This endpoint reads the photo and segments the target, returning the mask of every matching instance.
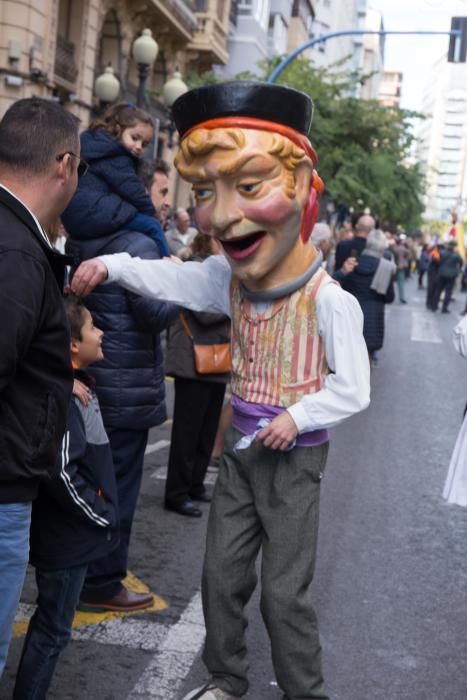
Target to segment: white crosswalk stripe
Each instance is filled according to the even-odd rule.
[[[438,344],[443,342],[434,319],[427,311],[416,310],[412,310],[411,329],[411,341],[429,343],[436,343]]]
[[[160,642],[155,654],[127,699],[128,700],[175,700],[178,696],[177,691],[188,673],[204,641],[205,631],[202,611],[201,594],[197,593],[193,598],[176,624],[168,629],[166,636]]]

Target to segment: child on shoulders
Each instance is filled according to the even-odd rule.
[[[124,230],[138,231],[151,236],[158,246],[161,257],[171,255],[161,224],[155,217],[155,210],[150,197],[137,173],[138,162],[147,146],[153,138],[154,130],[152,119],[146,112],[128,103],[122,103],[110,107],[102,118],[95,120],[81,136],[81,157],[90,165],[85,177],[81,178],[74,196],[61,218],[68,233],[77,240],[100,238]]]

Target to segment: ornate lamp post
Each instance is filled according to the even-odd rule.
[[[177,69],[174,73],[172,78],[165,83],[162,89],[162,94],[163,100],[168,109],[170,110],[175,101],[183,94],[188,91],[187,85],[183,82],[181,74]]]
[[[145,28],[142,33],[134,42],[132,48],[132,54],[138,68],[138,81],[139,79],[136,101],[137,107],[143,107],[145,100],[145,93],[146,85],[152,64],[156,60],[159,49],[157,42],[153,38],[151,29]]]
[[[162,99],[167,109],[168,117],[168,122],[164,125],[159,125],[159,130],[168,132],[168,146],[171,150],[173,146],[173,136],[175,132],[175,126],[171,117],[171,108],[175,101],[183,94],[188,91],[187,85],[183,82],[181,74],[177,69],[172,76],[164,85],[162,89]]]
[[[104,105],[112,103],[118,98],[120,91],[120,82],[114,74],[113,68],[109,65],[107,66],[102,74],[96,78],[94,88],[95,93],[101,104]]]

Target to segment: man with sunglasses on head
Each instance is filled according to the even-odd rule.
[[[0,675],[5,665],[14,617],[21,593],[28,560],[31,505],[36,496],[40,480],[52,472],[64,430],[73,381],[69,353],[69,335],[62,299],[64,272],[68,259],[53,249],[46,233],[66,207],[76,188],[79,174],[87,168],[81,161],[77,118],[52,101],[30,98],[17,101],[6,112],[0,124],[0,314],[2,322],[0,341]]]

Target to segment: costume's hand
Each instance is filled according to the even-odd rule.
[[[350,274],[354,270],[357,265],[358,267],[358,259],[354,257],[348,257],[344,262],[341,269],[344,274],[346,275]]]
[[[108,275],[107,269],[103,262],[97,259],[91,259],[80,264],[73,276],[71,284],[71,288],[74,293],[79,296],[87,296],[97,286],[106,280]]]
[[[75,379],[73,383],[73,388],[72,393],[79,399],[80,403],[84,406],[88,406],[91,399],[91,392],[87,386],[79,380]]]
[[[278,450],[285,451],[295,439],[298,435],[298,431],[295,422],[287,411],[284,411],[278,415],[264,428],[257,435],[255,441],[262,441],[264,446],[274,450]]]

